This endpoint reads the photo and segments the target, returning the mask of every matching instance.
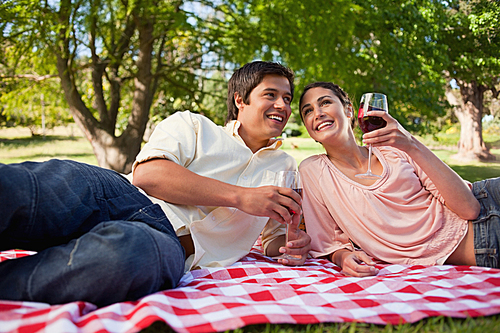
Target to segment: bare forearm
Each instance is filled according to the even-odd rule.
[[[219,206],[234,207],[238,206],[238,192],[240,189],[236,186],[198,175],[175,163],[164,159],[154,159],[138,165],[134,172],[133,183],[142,189],[149,195],[174,204],[187,205]]]
[[[351,251],[347,249],[339,249],[330,255],[330,261],[341,268],[342,268],[343,264],[344,257],[345,255],[349,255],[352,251]]]
[[[407,152],[412,158],[422,169],[433,182],[443,197],[448,207],[463,219],[472,220],[476,218],[479,213],[480,207],[472,192],[469,187],[458,174],[442,161],[424,145],[414,138],[413,146]]]
[[[163,159],[155,159],[139,164],[134,171],[133,184],[144,190],[149,195],[173,204],[196,206],[229,207],[234,207],[254,216],[265,216],[282,223],[290,223],[292,218],[288,209],[301,213],[301,197],[291,189],[274,186],[244,187],[230,184],[196,174],[173,162]]]

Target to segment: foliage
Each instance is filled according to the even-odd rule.
[[[197,17],[197,13],[189,10],[189,4],[181,0],[138,0],[134,1],[102,0],[81,1],[77,0],[44,1],[32,0],[9,0],[2,3],[0,12],[1,50],[0,61],[5,69],[0,69],[3,82],[7,77],[19,80],[27,78],[27,72],[37,82],[41,77],[57,75],[70,110],[75,120],[92,144],[101,166],[109,167],[123,172],[129,168],[139,149],[151,109],[153,110],[153,121],[159,121],[175,111],[187,109],[203,113],[205,105],[220,107],[219,101],[215,104],[204,95],[220,96],[219,91],[212,91],[217,88],[207,80],[207,73],[213,69],[202,58],[217,49],[211,26]],[[11,91],[23,92],[11,84]],[[45,66],[33,66],[36,61]],[[37,69],[33,74],[29,73],[32,67]]]
[[[385,92],[390,98],[391,112],[403,125],[411,130],[430,130],[433,121],[445,114],[444,81],[434,64],[443,62],[444,49],[432,37],[443,19],[434,2],[430,0],[421,1],[403,0],[396,1],[380,0],[349,1],[345,0],[327,1],[314,0],[302,2],[292,0],[278,1],[254,0],[250,1],[228,0],[222,2],[226,5],[224,13],[230,17],[225,22],[235,26],[233,33],[224,40],[227,49],[233,50],[234,58],[243,63],[253,58],[280,61],[294,69],[297,75],[297,87],[299,92],[308,83],[319,80],[336,82],[348,92],[356,106],[362,93],[369,91]],[[236,54],[236,50],[255,51]]]
[[[5,84],[3,88],[4,93],[0,95],[0,104],[3,108],[0,111],[0,127],[7,127],[22,126],[30,128],[33,135],[40,134],[42,128],[50,129],[58,126],[65,125],[73,121],[68,111],[67,104],[63,98],[57,82],[51,80],[41,83],[37,83],[25,80],[12,83],[12,85],[7,88]]]
[[[500,83],[500,5],[498,1],[488,0],[450,1],[447,9],[448,21],[445,25],[441,26],[437,40],[439,44],[446,46],[449,59],[446,67],[449,77],[455,79],[459,85],[474,81],[494,91],[495,99],[499,96],[496,88]]]

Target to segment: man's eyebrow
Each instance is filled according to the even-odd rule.
[[[269,88],[264,88],[263,90],[264,92],[268,91],[279,92],[279,89],[275,88],[267,87]],[[285,94],[292,95],[291,92],[292,91],[285,91]]]

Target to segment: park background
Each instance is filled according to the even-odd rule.
[[[471,181],[500,176],[500,2],[495,0],[394,0],[264,0],[214,0],[192,1],[168,0],[4,0],[0,5],[0,163],[57,158],[69,158],[128,173],[136,155],[158,122],[181,109],[204,114],[218,124],[224,124],[227,80],[235,69],[252,60],[274,60],[292,68],[296,74],[296,96],[310,82],[320,80],[336,82],[348,92],[356,107],[363,92],[375,91],[388,94],[390,113],[406,128],[420,139],[464,178]],[[296,98],[292,104],[293,114],[285,130],[286,137],[283,148],[300,161],[309,155],[323,152],[321,146],[308,137],[299,117]],[[423,328],[429,331],[448,329],[459,331],[472,328],[495,331],[499,317],[495,316],[483,320],[464,321],[437,319],[406,326],[409,331]],[[314,326],[316,330],[363,330],[363,325],[332,325],[328,327]],[[272,326],[271,330],[290,329]],[[388,331],[394,328],[379,328]]]

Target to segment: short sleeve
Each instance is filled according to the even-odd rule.
[[[152,134],[149,140],[137,156],[133,166],[133,171],[139,163],[158,158],[165,158],[185,167],[189,165],[193,159],[196,153],[196,143],[198,135],[199,122],[189,111],[175,113],[158,124]]]

